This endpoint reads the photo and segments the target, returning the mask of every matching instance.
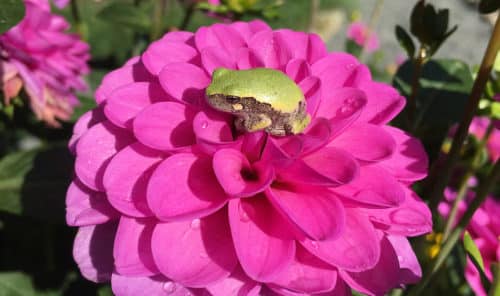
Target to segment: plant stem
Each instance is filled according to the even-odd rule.
[[[75,29],[78,34],[83,40],[87,40],[87,37],[84,30],[83,25],[79,11],[77,0],[71,0],[70,3],[70,8],[72,17],[75,24]]]
[[[443,241],[446,241],[450,233],[455,222],[458,211],[459,204],[463,201],[469,188],[468,183],[469,179],[474,175],[475,171],[479,168],[481,159],[482,153],[493,130],[494,126],[493,121],[490,121],[486,131],[481,140],[475,152],[472,160],[461,180],[459,188],[451,210],[447,220],[445,228],[443,234]]]
[[[424,196],[428,196],[430,202],[429,205],[434,215],[437,213],[437,206],[442,197],[443,192],[450,178],[454,166],[460,155],[460,152],[467,135],[470,124],[478,108],[478,104],[487,82],[495,59],[500,47],[500,18],[498,18],[489,42],[471,92],[468,99],[468,103],[465,108],[463,117],[454,136],[450,151],[445,160],[443,167],[438,170],[433,170],[434,172],[430,177]]]
[[[497,160],[494,165],[485,181],[480,186],[475,196],[457,225],[451,233],[446,241],[445,241],[441,250],[437,256],[431,263],[423,279],[419,285],[415,286],[408,291],[408,295],[422,295],[423,290],[429,283],[432,277],[440,268],[459,240],[463,231],[464,231],[475,212],[484,201],[500,176],[500,160]]]
[[[315,20],[317,17],[318,12],[320,7],[320,0],[311,0],[310,21],[309,19],[309,23],[308,30],[310,32],[313,30],[315,22]]]
[[[416,104],[416,100],[420,86],[419,80],[422,74],[422,70],[427,54],[425,47],[421,46],[418,52],[416,57],[412,60],[414,67],[411,86],[411,93],[408,98],[407,121],[407,126],[409,131],[413,133],[417,127],[416,118],[416,111],[417,107]]]
[[[190,22],[193,15],[195,6],[194,4],[190,4],[187,8],[183,19],[180,26],[179,27],[180,30],[186,30],[189,25]]]
[[[162,34],[162,30],[163,20],[165,9],[166,4],[165,0],[155,0],[154,4],[154,8],[152,24],[150,36],[150,40],[153,41],[159,38]]]
[[[366,54],[366,49],[370,36],[373,32],[377,24],[381,14],[384,1],[382,0],[377,0],[371,14],[368,24],[366,36],[359,56],[359,60],[363,63],[365,63],[367,52]]]
[[[494,276],[493,280],[492,285],[488,294],[488,296],[500,296],[500,264],[498,263],[496,263],[491,266]]]

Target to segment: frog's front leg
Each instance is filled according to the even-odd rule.
[[[243,121],[244,129],[249,132],[253,132],[266,129],[267,127],[271,126],[273,122],[272,121],[270,117],[265,114],[249,114],[248,118],[245,118],[244,123]]]

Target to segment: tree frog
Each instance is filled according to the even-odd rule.
[[[230,113],[236,116],[235,125],[238,130],[249,132],[264,130],[275,136],[283,136],[300,133],[304,130],[311,120],[306,111],[306,101],[300,88],[287,75],[280,71],[267,68],[256,68],[245,70],[232,70],[224,68],[218,68],[213,73],[211,83],[206,90],[206,96],[208,104],[219,111]]]

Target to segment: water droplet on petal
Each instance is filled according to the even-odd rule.
[[[351,70],[357,65],[353,63],[349,63],[351,64],[347,64],[345,67],[346,70]]]
[[[397,257],[400,264],[404,262],[404,257],[399,255]]]
[[[240,221],[245,222],[243,223],[249,222],[250,219],[242,203],[240,203],[238,209],[239,211]]]
[[[191,221],[191,225],[190,225],[192,229],[198,229],[200,226],[200,219],[195,219]]]
[[[201,124],[201,128],[206,129],[208,126],[208,122],[207,121],[203,121]]]
[[[199,257],[204,259],[209,257],[208,256],[206,253],[202,252],[200,254],[199,252]]]
[[[172,282],[165,282],[163,286],[163,288],[167,294],[172,294],[176,291],[177,287],[176,283]]]
[[[319,247],[319,246],[318,242],[314,241],[311,241],[311,246],[315,249],[317,250]]]

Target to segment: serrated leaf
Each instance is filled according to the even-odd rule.
[[[5,296],[30,296],[35,295],[35,291],[31,280],[29,276],[21,272],[0,272],[0,295]]]
[[[500,7],[500,1],[496,0],[481,0],[478,7],[479,12],[485,14],[492,13],[499,9]]]
[[[413,41],[410,36],[406,31],[405,29],[398,25],[397,25],[395,29],[396,38],[401,46],[406,52],[409,58],[411,59],[414,57],[415,53],[415,49],[416,49]]]
[[[18,23],[23,19],[25,13],[25,9],[24,4],[22,0],[2,0],[0,3],[0,34],[5,32]]]
[[[18,215],[24,215],[54,222],[61,222],[64,218],[64,202],[66,190],[69,184],[72,173],[73,160],[65,145],[54,146],[17,152],[9,154],[0,160],[0,211],[3,211]]]

